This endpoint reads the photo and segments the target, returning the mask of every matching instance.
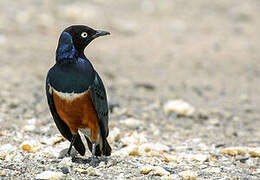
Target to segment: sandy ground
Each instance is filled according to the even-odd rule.
[[[114,1],[95,0],[91,1],[42,1],[38,0],[2,1],[0,3],[0,157],[0,179],[38,179],[55,177],[59,179],[177,179],[229,179],[260,179],[260,64],[260,40],[258,36],[260,27],[260,2],[256,0],[247,1],[237,0],[221,0],[214,2],[210,0],[185,1],[179,0],[174,1],[136,0],[127,2],[122,0]],[[98,167],[92,169],[89,164],[89,152],[83,157],[57,159],[60,152],[70,144],[60,137],[48,110],[44,89],[45,79],[48,69],[53,65],[58,36],[63,29],[72,24],[85,24],[97,29],[103,29],[111,32],[111,36],[95,40],[84,52],[101,75],[107,89],[111,108],[110,119],[110,135],[109,140],[113,149],[112,157],[102,158]],[[195,111],[192,115],[164,112],[165,103],[179,98],[193,106]]]

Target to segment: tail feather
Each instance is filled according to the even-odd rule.
[[[110,156],[111,154],[112,149],[111,148],[108,142],[107,141],[106,137],[103,141],[103,149],[102,150],[104,155],[106,156]]]

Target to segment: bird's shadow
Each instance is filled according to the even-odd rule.
[[[81,157],[77,155],[79,155],[77,151],[73,148],[72,148],[70,157],[72,158],[72,162],[74,163],[83,164],[87,164],[91,165],[91,156],[87,158]],[[95,160],[95,166],[97,166],[101,163],[99,162],[104,162],[106,165],[107,163],[108,162],[110,158],[104,156],[98,157],[96,155]],[[67,156],[65,156],[68,150],[68,148],[66,148],[61,151],[59,155],[59,159],[63,159],[63,158]]]
[[[74,163],[83,164],[87,164],[91,165],[91,157],[87,158],[85,158],[77,156],[78,157],[72,157],[72,162]],[[108,161],[108,158],[107,158],[103,156],[99,157],[95,157],[95,166],[98,166],[101,162],[105,162],[106,165]]]

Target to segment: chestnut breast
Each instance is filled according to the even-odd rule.
[[[98,118],[96,112],[96,111],[92,102],[90,94],[90,91],[88,90],[82,93],[62,93],[57,91],[53,88],[52,87],[53,97],[53,98],[57,112],[60,117],[68,126],[73,134],[77,133],[79,128],[83,129],[88,128],[90,129],[91,133],[91,139],[95,140],[97,138],[99,125],[98,124]]]

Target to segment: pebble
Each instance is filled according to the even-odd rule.
[[[166,103],[165,104],[163,108],[164,109],[164,113],[168,115],[174,113],[175,113],[180,116],[192,116],[194,114],[195,110],[195,108],[188,103],[181,99],[177,99],[179,100],[171,100]]]
[[[11,161],[22,162],[24,158],[24,156],[19,152],[10,152],[12,153],[8,153],[5,158],[6,161]]]
[[[167,176],[169,175],[165,175],[160,178],[162,180],[175,180],[179,179],[178,175],[176,174],[173,175],[172,173],[171,175]]]
[[[69,172],[69,171],[68,167],[65,166],[61,168],[62,173],[64,174],[68,174]]]
[[[200,154],[194,154],[196,155],[192,155],[191,159],[195,161],[202,162],[203,162],[207,161],[208,157],[208,155]]]
[[[164,152],[169,152],[170,148],[167,146],[163,144],[159,143],[146,143],[144,144],[143,144],[139,147],[142,149],[146,152],[155,151],[163,153]]]
[[[196,172],[189,170],[185,170],[187,171],[183,171],[179,173],[179,176],[184,180],[195,180],[197,177],[198,176]]]
[[[260,157],[260,148],[249,148],[249,152],[247,153],[249,153],[251,157]]]
[[[128,109],[127,108],[123,108],[115,107],[113,113],[114,114],[117,116],[121,116],[127,114],[128,113]]]
[[[137,145],[131,144],[133,145],[130,145],[119,150],[114,152],[114,153],[111,154],[114,156],[124,157],[129,156],[140,156],[139,149]]]
[[[130,131],[132,132],[129,132],[126,136],[121,139],[122,144],[124,145],[128,145],[133,144],[140,145],[148,142],[148,141],[145,136],[144,134],[140,134],[135,131]]]
[[[40,152],[41,154],[46,156],[50,158],[52,158],[57,157],[55,158],[59,157],[59,153],[60,149],[54,148],[52,147],[54,146],[46,146],[48,147],[44,147],[42,151]]]
[[[244,147],[227,147],[229,148],[222,149],[220,152],[220,153],[225,154],[232,156],[241,155],[245,155],[246,153],[246,148]]]
[[[118,128],[113,128],[109,133],[109,134],[108,138],[109,142],[118,142],[120,139],[120,129]]]
[[[12,153],[16,151],[16,147],[10,144],[1,144],[0,149],[0,156],[6,158],[7,154],[8,154]]]
[[[24,131],[30,132],[35,130],[36,129],[35,125],[31,124],[27,125],[26,124],[23,128]]]
[[[143,124],[143,122],[137,119],[133,118],[126,118],[128,119],[121,120],[120,123],[127,125],[129,127],[138,127]]]
[[[142,174],[146,174],[145,175],[150,173],[150,172],[155,170],[154,166],[148,165],[144,165],[146,166],[142,166],[140,170],[141,175]]]
[[[35,152],[40,150],[40,145],[37,141],[31,140],[27,140],[29,141],[25,141],[21,144],[20,148],[21,146],[22,151],[30,153],[35,153]]]
[[[100,176],[101,175],[101,171],[95,168],[91,167],[90,166],[87,170],[88,174],[91,176]]]
[[[159,176],[170,175],[170,172],[169,172],[163,168],[159,166],[156,166],[154,172],[153,170],[153,174]]]
[[[177,163],[178,161],[178,159],[176,155],[174,154],[166,154],[166,153],[162,155],[163,158],[165,162],[173,162]]]
[[[206,168],[204,171],[208,173],[217,173],[217,174],[221,172],[221,169],[217,167],[209,167],[211,168]]]
[[[83,174],[87,174],[89,172],[87,170],[79,168],[75,168],[75,170]]]
[[[61,172],[49,171],[45,171],[39,174],[37,174],[36,179],[44,179],[55,180],[62,179],[64,176],[65,175]]]
[[[163,176],[170,175],[170,172],[167,171],[163,168],[159,166],[156,166],[146,165],[142,167],[141,166],[140,173],[142,174],[146,174],[144,175],[151,173],[149,172],[153,172],[153,175],[159,176]]]
[[[0,155],[0,159],[3,160],[5,160],[6,156],[7,155]]]
[[[68,166],[72,166],[72,158],[70,157],[65,157],[61,160],[60,164]]]

